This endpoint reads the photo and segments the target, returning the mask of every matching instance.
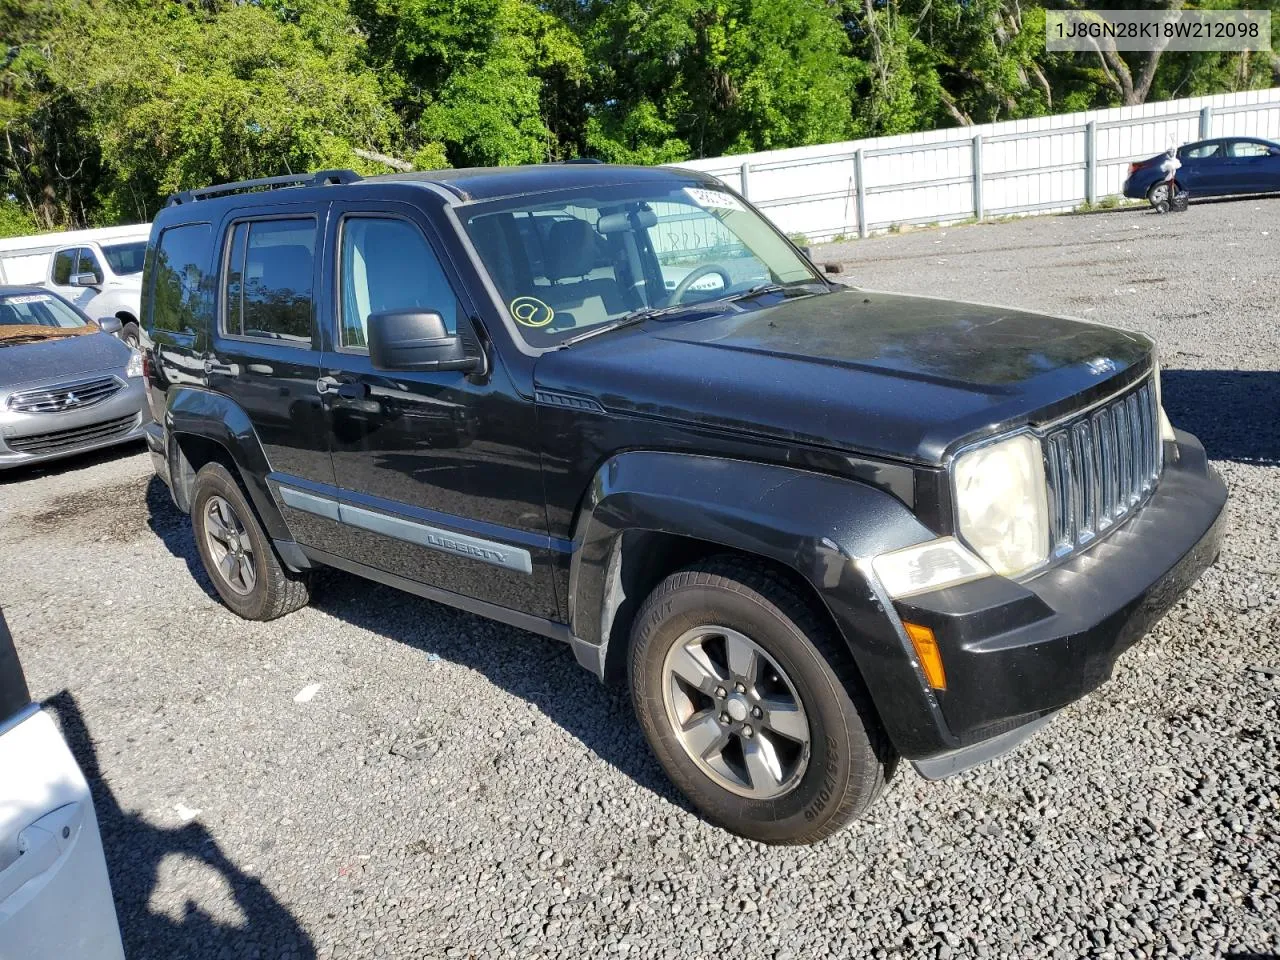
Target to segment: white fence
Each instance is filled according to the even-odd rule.
[[[741,192],[787,232],[816,240],[867,234],[895,225],[946,222],[1000,215],[1068,210],[1121,192],[1129,163],[1164,151],[1169,145],[1220,136],[1253,136],[1280,141],[1280,87],[1264,90],[1195,98],[799,148],[690,161],[679,165],[709,173]]]

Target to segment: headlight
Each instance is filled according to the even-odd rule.
[[[136,350],[132,350],[126,369],[126,375],[130,378],[139,378],[143,376],[144,371],[142,354]]]
[[[1154,383],[1159,421],[1161,442],[1176,442],[1176,436],[1174,429],[1162,405],[1161,382],[1160,368],[1157,362],[1154,371]]]
[[[1021,434],[1005,440],[985,445],[958,456],[953,466],[958,528],[963,539],[998,575],[1015,576],[1048,560],[1049,546],[1047,494],[1041,445],[1038,439],[1028,434]]]
[[[946,537],[876,556],[872,562],[873,570],[890,598],[898,599],[922,592],[964,583],[990,575],[992,571],[985,563],[952,537]]]

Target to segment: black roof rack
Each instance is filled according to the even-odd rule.
[[[311,173],[277,176],[229,183],[174,193],[167,199],[166,206],[175,205],[263,188],[272,189],[289,186],[321,186],[347,184],[363,179],[360,175],[351,170],[333,169]]]

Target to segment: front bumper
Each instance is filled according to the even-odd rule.
[[[1159,486],[1147,504],[1107,538],[1068,561],[1024,583],[993,577],[900,600],[894,605],[901,619],[932,628],[937,639],[947,676],[947,690],[933,691],[935,713],[943,726],[935,748],[910,757],[926,775],[946,775],[1011,748],[1041,724],[1035,722],[1090,692],[1108,679],[1119,656],[1142,637],[1217,557],[1223,534],[1226,487],[1208,465],[1202,445],[1191,435],[1179,432],[1176,444],[1165,444],[1165,467]]]
[[[85,407],[50,413],[26,413],[0,407],[0,470],[25,466],[139,440],[144,436],[145,425],[150,419],[142,379],[119,376],[125,386],[105,401]]]

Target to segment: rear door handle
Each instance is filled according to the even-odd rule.
[[[0,872],[0,906],[26,884],[51,868],[74,840],[79,831],[82,817],[81,803],[72,803],[56,809],[28,826],[19,833],[17,839],[18,857]]]

